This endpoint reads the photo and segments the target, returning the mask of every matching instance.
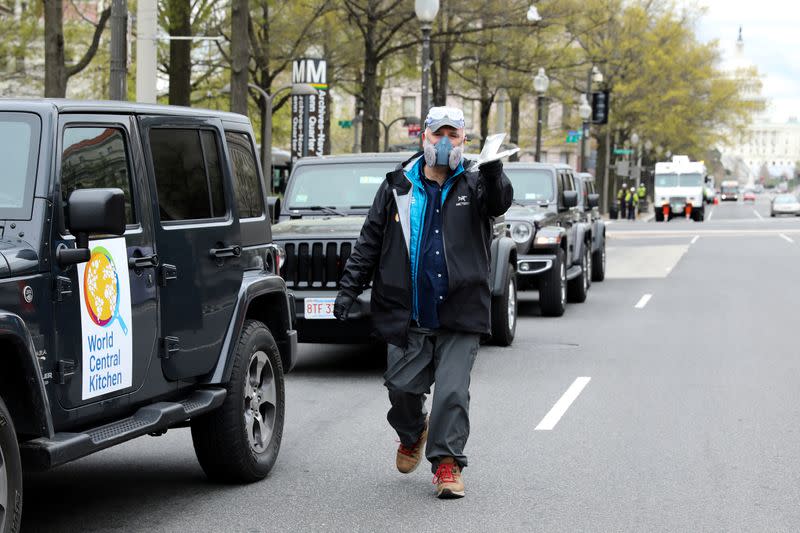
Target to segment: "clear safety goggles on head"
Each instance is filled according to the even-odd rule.
[[[461,109],[449,107],[434,107],[429,110],[426,120],[426,124],[430,124],[444,119],[448,119],[455,122],[463,124],[465,120],[464,114]]]

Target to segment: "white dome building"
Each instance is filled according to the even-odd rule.
[[[795,165],[800,159],[800,122],[794,117],[787,117],[787,121],[782,123],[771,121],[765,113],[756,117],[745,133],[741,134],[732,146],[725,147],[721,150],[723,164],[729,172],[745,186],[751,186],[762,177],[765,169],[772,178],[793,178],[795,171]],[[744,52],[744,41],[740,27],[734,55],[727,69],[734,77],[746,70],[752,69],[754,65],[748,60]],[[751,98],[759,98],[758,94],[752,94]]]

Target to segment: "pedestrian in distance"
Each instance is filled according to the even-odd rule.
[[[617,194],[618,205],[620,206],[620,218],[623,220],[627,218],[626,214],[627,210],[626,206],[627,184],[623,183],[620,189]]]
[[[627,211],[627,220],[636,220],[636,210],[639,200],[635,187],[630,187],[626,194],[625,198],[625,202]]]
[[[416,470],[424,452],[433,473],[438,498],[459,498],[465,495],[462,471],[468,464],[464,449],[469,433],[470,376],[481,336],[490,333],[490,292],[488,276],[492,229],[489,218],[504,214],[513,200],[513,190],[499,159],[479,165],[463,157],[465,117],[459,108],[433,107],[426,115],[422,150],[388,175],[378,190],[355,247],[346,264],[333,310],[336,318],[344,321],[357,296],[372,282],[371,305],[374,326],[388,344],[385,380],[391,406],[386,419],[400,437],[395,466],[403,474]],[[424,407],[432,383],[436,385],[429,418]]]

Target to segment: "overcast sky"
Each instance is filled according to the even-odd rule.
[[[708,7],[697,27],[697,34],[704,41],[718,39],[726,59],[732,59],[739,25],[743,26],[743,33],[745,44],[745,57],[759,69],[764,86],[762,93],[769,101],[768,117],[775,122],[785,122],[791,117],[800,117],[800,4],[794,0],[686,0],[686,4]]]

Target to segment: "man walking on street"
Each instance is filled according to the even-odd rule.
[[[463,158],[464,116],[460,109],[434,106],[426,116],[422,151],[388,174],[377,193],[358,240],[344,270],[334,308],[336,319],[345,320],[356,297],[372,283],[371,310],[375,327],[388,344],[387,369],[384,377],[391,405],[387,418],[401,440],[396,455],[396,468],[402,473],[410,473],[420,464],[423,451],[431,464],[438,498],[457,498],[465,496],[461,470],[468,465],[464,449],[469,433],[469,379],[481,336],[490,332],[490,293],[488,276],[492,230],[490,218],[504,214],[513,200],[513,189],[498,160],[479,166]],[[430,417],[425,416],[425,399],[434,381],[436,385]]]

